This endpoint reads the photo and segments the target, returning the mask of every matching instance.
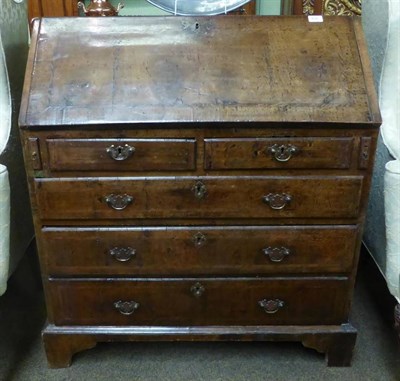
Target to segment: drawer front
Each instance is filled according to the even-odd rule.
[[[349,272],[352,266],[358,228],[357,226],[271,227],[261,227],[180,227],[112,228],[43,228],[42,233],[42,242],[49,273],[53,275],[154,275],[206,275],[282,273],[333,272]]]
[[[195,139],[119,139],[115,140],[109,139],[46,139],[49,157],[49,166],[52,171],[156,171],[183,170],[195,170],[196,144]]]
[[[306,325],[341,324],[346,318],[346,310],[348,303],[348,278],[308,278],[242,279],[195,279],[107,280],[51,280],[49,290],[56,325],[220,325],[267,325],[271,324],[288,325],[297,324]]]
[[[58,179],[35,179],[35,193],[40,207],[39,212],[42,219],[106,219],[171,218],[344,218],[354,218],[358,215],[363,176],[338,177],[334,176],[274,177],[265,176],[253,177],[241,177],[169,178],[118,178]]]
[[[330,138],[317,137],[313,138],[239,138],[205,139],[205,168],[211,170],[238,169],[264,169],[282,168],[303,169],[307,168],[332,169],[345,169],[350,167],[354,141],[354,138]]]

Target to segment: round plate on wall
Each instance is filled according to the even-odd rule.
[[[237,8],[238,8],[251,1],[252,0],[147,0],[148,2],[161,9],[176,15],[194,16],[197,15],[214,15],[227,13]]]

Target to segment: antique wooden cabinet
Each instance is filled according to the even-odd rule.
[[[329,365],[349,365],[357,333],[348,320],[380,116],[360,21],[352,18],[326,17],[322,23],[310,23],[307,17],[226,17],[186,18],[81,18],[43,19],[35,22],[20,116],[20,124],[48,311],[43,337],[50,367],[68,366],[72,355],[101,341],[140,340],[293,340],[326,353]]]

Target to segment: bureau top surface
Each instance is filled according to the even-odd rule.
[[[325,17],[323,22],[313,24],[305,17],[262,17],[258,16],[172,17],[66,18],[42,19],[35,22],[20,117],[21,127],[102,124],[200,122],[264,122],[379,123],[379,112],[372,83],[372,77],[359,20],[343,17]]]

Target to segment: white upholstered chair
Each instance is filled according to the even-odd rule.
[[[28,49],[29,33],[27,14],[27,0],[0,0],[0,7],[0,295],[5,292],[8,279],[17,266],[31,241],[33,236],[32,220],[30,210],[24,166],[17,122]]]
[[[378,145],[364,237],[364,242],[386,280],[390,292],[400,304],[400,4],[399,0],[363,0],[363,22],[374,70],[383,122]],[[397,305],[395,314],[397,318],[397,325],[400,326],[400,305]]]
[[[0,295],[5,292],[9,269],[9,262],[10,210],[10,192],[7,166],[0,164]],[[0,155],[5,150],[9,137],[11,125],[11,98],[9,86],[7,69],[5,59],[3,46],[0,37]]]

